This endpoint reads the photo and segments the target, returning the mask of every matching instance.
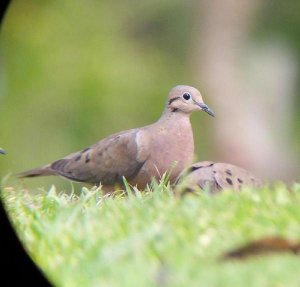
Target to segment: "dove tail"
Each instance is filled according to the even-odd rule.
[[[21,178],[26,177],[33,177],[44,176],[55,175],[55,174],[51,168],[49,167],[51,166],[46,166],[42,167],[26,171],[16,174],[16,176]]]

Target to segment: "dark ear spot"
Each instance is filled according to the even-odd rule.
[[[239,183],[243,183],[243,180],[239,178],[237,178],[237,179]]]
[[[168,105],[171,105],[171,103],[181,98],[179,97],[173,97],[175,98],[170,99],[168,103]]]

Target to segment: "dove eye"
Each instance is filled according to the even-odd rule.
[[[190,93],[187,92],[183,94],[183,98],[186,100],[190,100],[191,98],[191,97]]]

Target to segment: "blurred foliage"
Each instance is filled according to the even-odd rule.
[[[300,66],[300,18],[298,12],[300,9],[300,2],[296,0],[289,0],[284,2],[277,0],[274,1],[270,0],[266,0],[265,8],[262,12],[260,16],[259,23],[256,27],[255,32],[256,37],[276,36],[285,39],[289,43],[289,47],[294,51],[297,58],[297,65]],[[298,70],[298,75],[297,96],[295,97],[296,103],[294,107],[295,122],[297,134],[296,135],[298,144],[300,145],[300,119],[298,114],[298,110],[300,105],[300,74]]]
[[[209,103],[209,97],[205,93],[204,83],[194,77],[188,59],[192,34],[193,17],[201,17],[201,11],[195,11],[193,1],[170,0],[166,1],[124,1],[68,0],[52,1],[20,0],[11,2],[2,26],[0,47],[1,51],[0,65],[0,145],[9,153],[0,161],[0,174],[13,173],[41,165],[85,147],[114,132],[153,123],[160,116],[166,96],[171,87],[178,84],[194,85],[202,91],[205,101]],[[291,37],[295,46],[299,47],[300,23],[297,10],[277,0],[270,2],[270,8],[262,11],[266,14],[257,25],[257,30],[269,33],[265,27],[265,23],[273,23],[267,27]],[[209,124],[207,117],[197,114],[192,119],[196,142],[196,154],[210,153],[209,128],[200,130],[200,124]],[[54,181],[50,179],[38,179],[26,184],[36,186],[41,183],[46,186]],[[64,181],[55,179],[54,183],[59,183],[63,187]],[[295,6],[299,6],[298,1],[292,1]]]

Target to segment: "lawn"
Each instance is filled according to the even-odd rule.
[[[101,190],[83,188],[79,195],[72,192],[60,192],[53,186],[49,191],[35,190],[27,190],[23,187],[17,186],[4,188],[2,196],[18,234],[33,259],[40,267],[55,286],[123,286],[231,286],[300,286],[300,258],[294,254],[284,253],[250,258],[246,260],[219,261],[222,254],[251,240],[270,235],[282,236],[294,240],[300,240],[300,185],[295,183],[291,190],[281,183],[257,190],[246,188],[239,193],[228,190],[215,195],[204,192],[180,196],[171,192],[169,187],[163,181],[159,184],[153,184],[150,188],[152,192],[129,192],[127,197],[120,193],[112,197],[102,195]]]

